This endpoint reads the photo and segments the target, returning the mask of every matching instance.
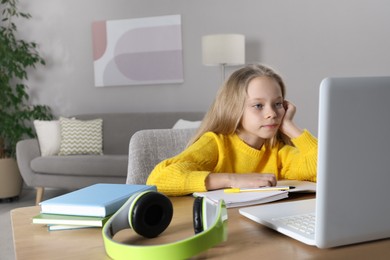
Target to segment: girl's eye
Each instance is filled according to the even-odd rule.
[[[275,107],[278,108],[283,108],[284,107],[282,102],[279,102],[275,104]]]
[[[259,110],[263,108],[263,105],[261,104],[258,104],[254,105],[254,108],[259,109]]]

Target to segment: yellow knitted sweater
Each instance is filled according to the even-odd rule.
[[[290,179],[316,181],[317,153],[318,148],[317,139],[306,130],[299,137],[292,139],[295,147],[280,143],[273,147],[263,145],[260,150],[252,148],[241,140],[236,134],[230,135],[224,135],[207,132],[194,143],[177,156],[164,160],[156,166],[148,178],[147,185],[157,185],[158,191],[170,196],[177,196],[186,195],[195,192],[201,192],[206,191],[205,180],[209,173],[272,173],[276,175],[277,179]]]

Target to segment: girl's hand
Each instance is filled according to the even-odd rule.
[[[206,179],[206,190],[212,190],[224,188],[257,188],[265,186],[276,186],[277,181],[274,174],[270,174],[250,173],[244,174],[222,173],[210,173]]]
[[[292,103],[286,100],[285,100],[283,104],[283,105],[285,109],[285,114],[283,119],[283,123],[284,122],[292,121],[294,116],[296,112],[296,106]]]
[[[257,188],[265,186],[276,186],[277,181],[275,175],[273,174],[263,174],[253,173],[250,173],[246,174],[230,174],[230,187],[235,188]]]
[[[293,121],[293,118],[296,112],[296,106],[292,103],[286,100],[284,102],[285,114],[282,120],[282,122],[280,126],[280,130],[285,134],[291,138],[294,138],[300,136],[303,132],[303,130],[297,127]]]

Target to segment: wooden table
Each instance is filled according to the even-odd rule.
[[[240,215],[237,208],[228,210],[228,240],[221,244],[199,255],[193,259],[239,259],[243,260],[256,259],[358,259],[390,259],[390,239],[331,249],[320,249],[301,243],[254,222]],[[32,207],[20,208],[12,210],[11,215],[15,252],[17,260],[31,259],[109,259],[105,252],[100,228],[58,231],[48,231],[46,226],[42,225],[32,224],[32,217],[38,214],[40,209],[37,205]],[[152,244],[173,242],[193,235],[192,224],[192,197],[172,198],[174,206],[174,216],[171,224],[165,232],[155,239],[143,239],[136,235],[130,230],[120,232],[117,239],[135,244]]]

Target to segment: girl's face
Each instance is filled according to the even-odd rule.
[[[247,97],[245,103],[244,112],[241,120],[241,124],[237,135],[245,142],[253,148],[260,149],[266,139],[269,139],[276,135],[285,113],[284,102],[280,85],[273,79],[265,76],[252,79],[249,83],[247,91]]]

